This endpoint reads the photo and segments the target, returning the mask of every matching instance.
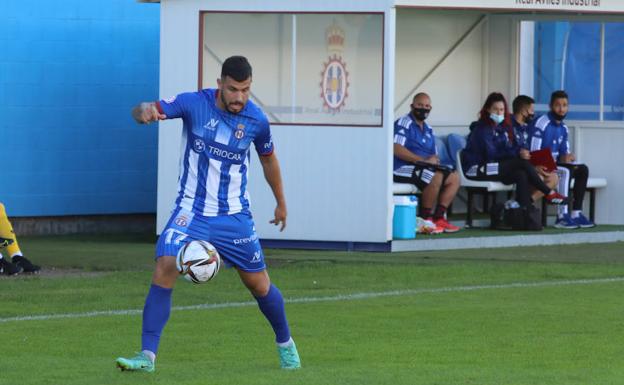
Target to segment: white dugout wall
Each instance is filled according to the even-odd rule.
[[[249,189],[256,226],[261,238],[303,240],[369,242],[386,242],[390,234],[391,210],[391,139],[392,114],[387,113],[378,127],[350,127],[273,125],[272,130],[276,146],[276,153],[281,163],[289,214],[287,230],[281,233],[268,223],[272,216],[275,205],[274,200],[254,154],[250,171]],[[387,10],[385,4],[378,1],[326,2],[292,2],[256,3],[256,8],[249,2],[216,1],[208,3],[201,1],[162,1],[161,6],[161,95],[173,95],[186,90],[196,90],[198,85],[199,10],[236,11],[257,11],[338,12],[347,11],[383,12]],[[166,121],[159,125],[159,171],[158,228],[162,229],[168,217],[175,194],[178,164],[181,121]],[[385,46],[384,89],[382,95],[384,105],[393,105],[390,90],[393,46]],[[258,82],[266,81],[261,74],[262,64],[251,62]],[[309,75],[320,79],[320,62]],[[388,29],[390,13],[385,18],[385,35],[394,32]],[[253,34],[253,26],[236,26],[247,29]]]
[[[267,2],[231,1],[161,0],[161,60],[160,93],[162,98],[198,88],[199,76],[200,11],[247,12],[350,12],[383,13],[383,68],[381,72],[383,111],[379,126],[273,125],[272,129],[282,169],[289,212],[287,231],[281,233],[268,223],[275,205],[255,155],[250,172],[249,187],[257,230],[263,239],[384,243],[391,239],[392,206],[392,129],[394,117],[407,112],[411,95],[415,90],[431,93],[434,107],[430,121],[438,133],[465,132],[468,123],[474,119],[485,96],[492,91],[501,91],[512,98],[519,89],[520,56],[519,21],[539,17],[526,11],[557,13],[564,17],[576,7],[539,10],[511,1],[401,1],[397,9],[393,1],[338,1],[304,2],[271,1]],[[574,140],[584,140],[575,150],[590,167],[591,174],[608,178],[609,187],[598,194],[597,219],[598,223],[623,223],[624,201],[615,198],[624,194],[623,178],[610,165],[614,163],[624,164],[624,154],[613,151],[606,155],[603,146],[614,149],[624,147],[624,125],[616,123],[570,122],[574,129]],[[164,121],[159,126],[158,225],[159,232],[168,218],[176,192],[181,121]],[[601,12],[613,14],[624,11],[624,4],[603,0],[598,7],[587,9],[589,17],[596,19],[604,17]],[[271,73],[262,74],[262,64],[253,62],[254,84],[270,83]],[[214,87],[219,73],[210,74],[207,66],[202,85]],[[319,63],[312,62],[309,76],[319,78]],[[230,27],[253,33],[253,24]],[[495,14],[493,8],[506,8]],[[453,7],[472,8],[458,10]]]

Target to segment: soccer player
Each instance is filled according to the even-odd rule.
[[[179,273],[176,268],[175,257],[182,246],[192,240],[206,240],[217,248],[225,263],[236,269],[243,283],[255,298],[260,309],[274,330],[281,369],[300,369],[300,359],[286,319],[283,297],[277,287],[271,283],[249,208],[249,197],[246,187],[250,156],[250,148],[253,143],[260,159],[265,178],[271,188],[277,203],[271,223],[280,227],[280,231],[285,228],[287,213],[279,163],[275,154],[268,120],[260,108],[249,99],[252,76],[252,67],[244,56],[231,56],[224,61],[217,89],[205,89],[198,92],[183,93],[174,98],[140,104],[133,109],[132,114],[136,121],[144,124],[166,119],[183,118],[183,151],[181,156],[178,194],[173,212],[157,243],[155,269],[143,312],[142,339],[142,351],[132,358],[117,358],[116,363],[121,369],[153,372],[161,334],[170,314],[172,291]]]
[[[433,129],[425,122],[431,110],[431,98],[425,93],[419,93],[414,96],[410,112],[394,122],[394,165],[393,178],[395,182],[404,183],[411,183],[417,186],[422,193],[419,214],[424,220],[433,222],[436,226],[435,233],[444,232],[450,233],[457,232],[460,228],[449,223],[445,217],[446,210],[453,200],[460,186],[459,178],[456,172],[449,168],[440,166],[440,161],[436,149]],[[434,210],[432,210],[437,199],[437,205]]]
[[[522,149],[529,149],[528,134],[529,124],[534,120],[534,99],[526,95],[519,95],[512,101],[512,108],[513,112],[511,116],[511,120],[514,132],[515,140]],[[552,189],[557,187],[559,180],[557,172],[549,172],[542,166],[534,166],[537,172],[547,186]],[[539,190],[534,188],[531,195],[533,202],[537,202],[544,194]]]
[[[589,173],[588,167],[584,164],[575,163],[576,157],[570,150],[568,135],[568,128],[563,121],[568,113],[569,105],[569,99],[566,91],[561,90],[551,93],[550,110],[547,114],[541,116],[530,125],[529,130],[530,147],[532,151],[544,148],[550,148],[553,156],[558,163],[559,185],[558,191],[568,194],[571,179],[575,179],[572,195],[572,211],[569,215],[567,204],[558,207],[558,218],[554,227],[566,229],[589,228],[596,225],[583,214],[582,209]]]
[[[11,224],[8,219],[4,205],[0,202],[0,250],[6,249],[7,253],[11,260],[9,260],[0,253],[0,273],[7,275],[16,275],[23,272],[37,274],[40,270],[40,266],[35,265],[23,255]]]

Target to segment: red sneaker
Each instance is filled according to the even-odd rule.
[[[552,193],[545,196],[545,200],[546,199],[548,203],[558,205],[568,204],[568,199],[567,197],[562,195],[555,191],[555,192]]]
[[[443,218],[439,218],[432,221],[436,224],[436,226],[443,229],[445,233],[453,233],[458,232],[461,228],[450,223],[445,219]]]
[[[436,225],[433,221],[431,217],[427,219],[422,219],[424,218],[417,217],[417,232],[420,234],[426,234],[433,235],[443,233],[444,229]]]

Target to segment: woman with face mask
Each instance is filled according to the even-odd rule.
[[[478,180],[487,180],[516,185],[515,198],[521,206],[525,208],[532,204],[531,193],[531,186],[543,193],[550,204],[567,204],[567,198],[548,187],[539,176],[534,167],[528,160],[530,156],[528,151],[520,146],[514,138],[510,114],[506,100],[501,93],[495,92],[488,96],[479,114],[479,118],[467,139],[467,144],[462,153],[462,167],[467,178]]]

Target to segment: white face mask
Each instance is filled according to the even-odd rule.
[[[490,116],[490,117],[496,124],[500,124],[504,121],[505,117],[504,115],[499,115],[491,113]]]

